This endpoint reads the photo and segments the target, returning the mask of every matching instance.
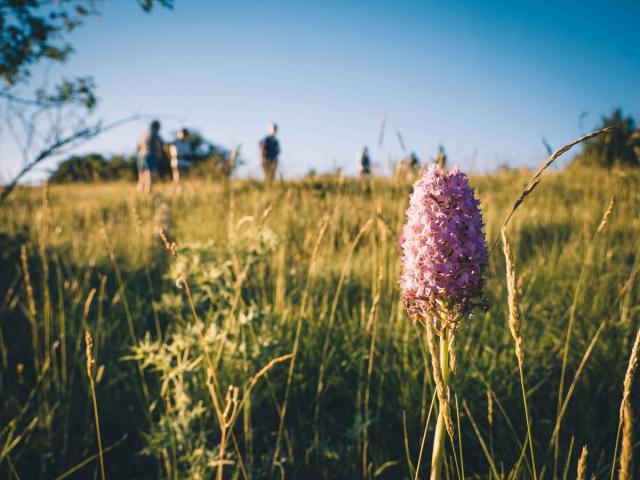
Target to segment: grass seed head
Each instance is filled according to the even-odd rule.
[[[618,480],[631,480],[633,471],[632,469],[633,453],[633,414],[631,404],[628,397],[623,401],[622,412],[622,434],[619,475]]]
[[[613,197],[610,201],[607,209],[603,215],[602,219],[597,229],[597,233],[600,233],[606,226],[608,222],[609,217],[611,214],[615,204],[615,197]]]
[[[86,348],[85,352],[86,354],[86,368],[87,376],[91,379],[93,379],[93,367],[95,360],[93,357],[93,340],[91,335],[87,329],[85,332],[85,342]]]
[[[584,445],[581,454],[579,458],[577,469],[577,480],[586,480],[586,464],[588,451],[586,445]]]
[[[619,480],[627,480],[631,478],[632,472],[633,436],[632,426],[633,420],[633,414],[631,404],[631,395],[634,377],[638,364],[640,352],[640,327],[636,334],[623,384],[623,396],[620,411],[620,420],[622,423],[622,440],[620,461]]]
[[[506,230],[504,227],[501,232],[506,265],[506,275],[508,295],[508,300],[509,312],[508,323],[511,334],[515,342],[516,355],[520,365],[523,365],[523,355],[521,325],[521,316],[517,296],[515,268],[510,245],[506,234]]]

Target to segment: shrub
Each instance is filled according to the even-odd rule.
[[[53,183],[86,182],[90,182],[116,180],[133,180],[136,175],[136,163],[134,158],[121,156],[115,156],[108,159],[99,154],[95,153],[81,156],[73,156],[61,162],[55,170],[51,174],[49,181]]]
[[[633,118],[624,116],[621,110],[617,109],[608,117],[603,115],[600,129],[609,126],[614,127],[614,131],[607,135],[601,135],[585,142],[582,152],[575,157],[574,164],[596,166],[607,168],[611,168],[615,166],[640,166],[640,126],[636,126]]]

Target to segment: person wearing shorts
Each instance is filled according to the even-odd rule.
[[[138,157],[137,168],[138,166],[138,182],[137,189],[144,193],[150,193],[151,187],[152,176],[157,170],[158,161],[163,155],[162,149],[163,145],[162,139],[159,135],[160,127],[160,122],[155,120],[151,123],[149,131],[144,134],[139,140],[137,149]]]
[[[178,132],[176,141],[170,145],[169,149],[170,153],[173,184],[175,189],[179,189],[180,175],[180,171],[185,171],[189,169],[191,165],[192,154],[193,155],[191,146],[188,141],[189,133],[187,129],[183,128]]]

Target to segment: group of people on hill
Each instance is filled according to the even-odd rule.
[[[149,130],[140,138],[137,148],[138,189],[146,194],[150,192],[153,175],[157,172],[159,160],[164,156],[164,148],[165,144],[159,134],[161,126],[159,121],[155,120],[151,123]],[[176,140],[168,144],[168,149],[173,182],[178,185],[180,178],[180,172],[190,169],[193,153],[192,147],[188,141],[189,133],[188,129],[183,128],[178,131]]]
[[[145,193],[150,193],[152,180],[157,171],[160,160],[165,154],[165,146],[168,147],[173,182],[175,187],[179,188],[181,173],[187,171],[191,168],[194,157],[193,147],[189,141],[189,131],[185,128],[180,129],[177,134],[177,138],[171,143],[165,144],[160,135],[161,123],[157,120],[153,120],[150,125],[149,130],[140,137],[137,147],[138,190]],[[271,181],[275,178],[280,150],[279,142],[276,137],[277,125],[273,122],[269,127],[269,133],[260,142],[260,150],[262,165],[266,180]],[[232,158],[238,155],[238,146],[232,153]]]
[[[412,151],[397,163],[394,174],[398,178],[402,178],[411,179],[416,177],[421,171],[421,164],[419,159],[416,154]],[[372,173],[372,164],[367,145],[357,155],[356,160],[359,165],[361,177],[369,177]],[[435,163],[442,169],[446,168],[447,158],[443,146],[440,144],[437,156],[431,160]]]
[[[151,185],[153,177],[157,171],[159,161],[164,155],[165,144],[159,133],[161,126],[159,120],[153,120],[150,125],[149,130],[141,136],[137,146],[138,190],[148,194],[151,190]],[[174,187],[179,188],[181,173],[190,169],[194,158],[193,148],[189,141],[189,132],[185,127],[178,131],[176,140],[167,144]],[[259,143],[261,162],[264,173],[265,180],[271,183],[275,178],[280,152],[280,145],[276,136],[279,127],[274,123],[270,123],[268,133]],[[421,164],[415,153],[411,153],[397,163],[395,174],[397,178],[414,178],[421,171]],[[372,164],[368,149],[366,145],[357,155],[357,161],[359,165],[361,177],[369,177],[372,173]],[[432,160],[442,168],[446,167],[447,157],[441,144],[437,156]],[[235,148],[233,156],[238,155]]]

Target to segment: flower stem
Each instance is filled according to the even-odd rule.
[[[449,406],[439,404],[438,416],[436,426],[432,454],[431,471],[430,480],[440,480],[444,455],[444,449],[446,433],[444,414],[444,409]],[[441,372],[445,388],[448,384],[449,376],[449,355],[448,350],[449,338],[449,329],[444,329],[440,334],[440,346],[439,351]]]

